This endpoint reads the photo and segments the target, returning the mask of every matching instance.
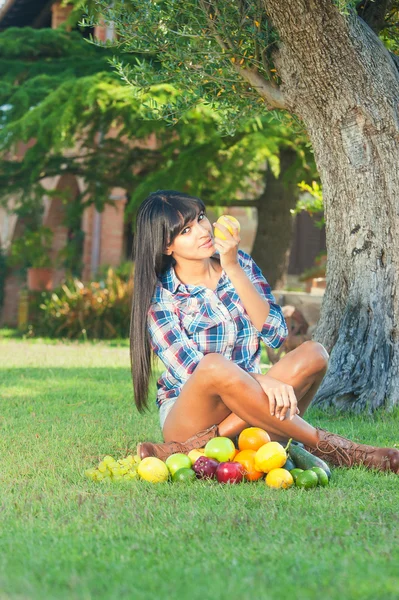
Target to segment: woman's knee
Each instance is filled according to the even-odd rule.
[[[329,355],[327,351],[322,344],[318,342],[310,340],[305,342],[298,347],[302,349],[301,352],[305,365],[312,373],[325,373],[328,367]]]
[[[205,375],[206,374],[207,378],[211,377],[212,379],[217,381],[224,377],[227,372],[231,371],[232,363],[222,355],[217,353],[208,353],[202,358],[197,366],[196,371]]]

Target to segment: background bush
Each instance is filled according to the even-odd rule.
[[[124,280],[115,273],[110,267],[103,279],[85,284],[77,278],[70,279],[52,292],[41,293],[34,302],[37,306],[31,306],[29,312],[34,316],[30,332],[34,335],[43,335],[47,337],[65,337],[71,339],[108,339],[124,337],[128,337],[129,331],[132,292],[133,286],[133,279]]]
[[[4,301],[4,293],[5,283],[7,272],[7,267],[6,254],[4,250],[0,247],[0,309],[2,308]]]

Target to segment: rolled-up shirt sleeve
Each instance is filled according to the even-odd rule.
[[[162,299],[162,301],[153,302],[150,307],[147,320],[150,339],[152,349],[175,379],[182,382],[186,381],[193,372],[204,354],[198,350],[195,342],[189,338],[182,328],[177,315],[173,308],[172,300]]]
[[[258,335],[266,345],[273,348],[279,348],[288,336],[288,330],[285,319],[283,315],[281,307],[277,304],[271,290],[271,288],[255,261],[249,255],[245,254],[245,257],[249,259],[248,270],[249,275],[252,282],[258,291],[268,302],[270,306],[270,311]]]

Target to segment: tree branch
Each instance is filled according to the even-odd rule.
[[[253,207],[258,208],[260,201],[259,199],[251,200],[238,200],[228,201],[220,198],[217,202],[211,200],[207,200],[205,196],[204,198],[205,205],[211,207],[216,206],[220,206],[249,207]]]
[[[278,86],[273,85],[257,72],[247,68],[243,68],[238,65],[233,65],[239,75],[251,85],[268,104],[270,108],[287,109],[287,105],[283,94],[281,90]]]

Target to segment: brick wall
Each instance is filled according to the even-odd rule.
[[[50,207],[45,220],[44,225],[50,228],[53,232],[52,247],[50,255],[53,265],[56,265],[58,257],[60,251],[64,249],[67,243],[68,235],[68,228],[64,225],[65,213],[65,208],[60,198],[54,198],[52,199]],[[59,286],[64,276],[64,269],[59,268],[54,271],[53,282],[53,287]]]
[[[0,317],[0,325],[13,327],[17,326],[18,320],[18,308],[19,292],[25,284],[21,279],[13,275],[6,277],[5,286],[5,295],[3,307],[2,306]]]
[[[71,5],[67,6],[61,6],[61,2],[59,1],[52,4],[51,8],[52,14],[52,18],[51,27],[54,29],[59,27],[68,17],[73,8]]]
[[[125,191],[119,188],[114,188],[111,196],[115,198],[115,206],[106,205],[102,217],[101,241],[100,260],[100,264],[105,264],[113,266],[118,266],[122,260],[123,248],[124,222],[124,213],[126,201]]]
[[[82,280],[87,281],[90,279],[91,271],[92,239],[93,218],[95,210],[93,205],[91,205],[83,212],[82,225],[82,230],[84,231],[84,235],[83,258],[82,256],[83,263]]]
[[[100,240],[99,265],[105,264],[112,266],[118,266],[123,259],[124,215],[126,200],[125,191],[121,188],[114,188],[111,193],[111,197],[115,202],[115,206],[106,205],[103,212],[99,216],[101,225],[100,228]],[[83,256],[83,261],[84,267],[82,275],[82,279],[86,281],[90,280],[92,273],[92,254],[93,250],[95,222],[97,218],[95,209],[92,205],[84,211],[82,228],[85,233]]]

